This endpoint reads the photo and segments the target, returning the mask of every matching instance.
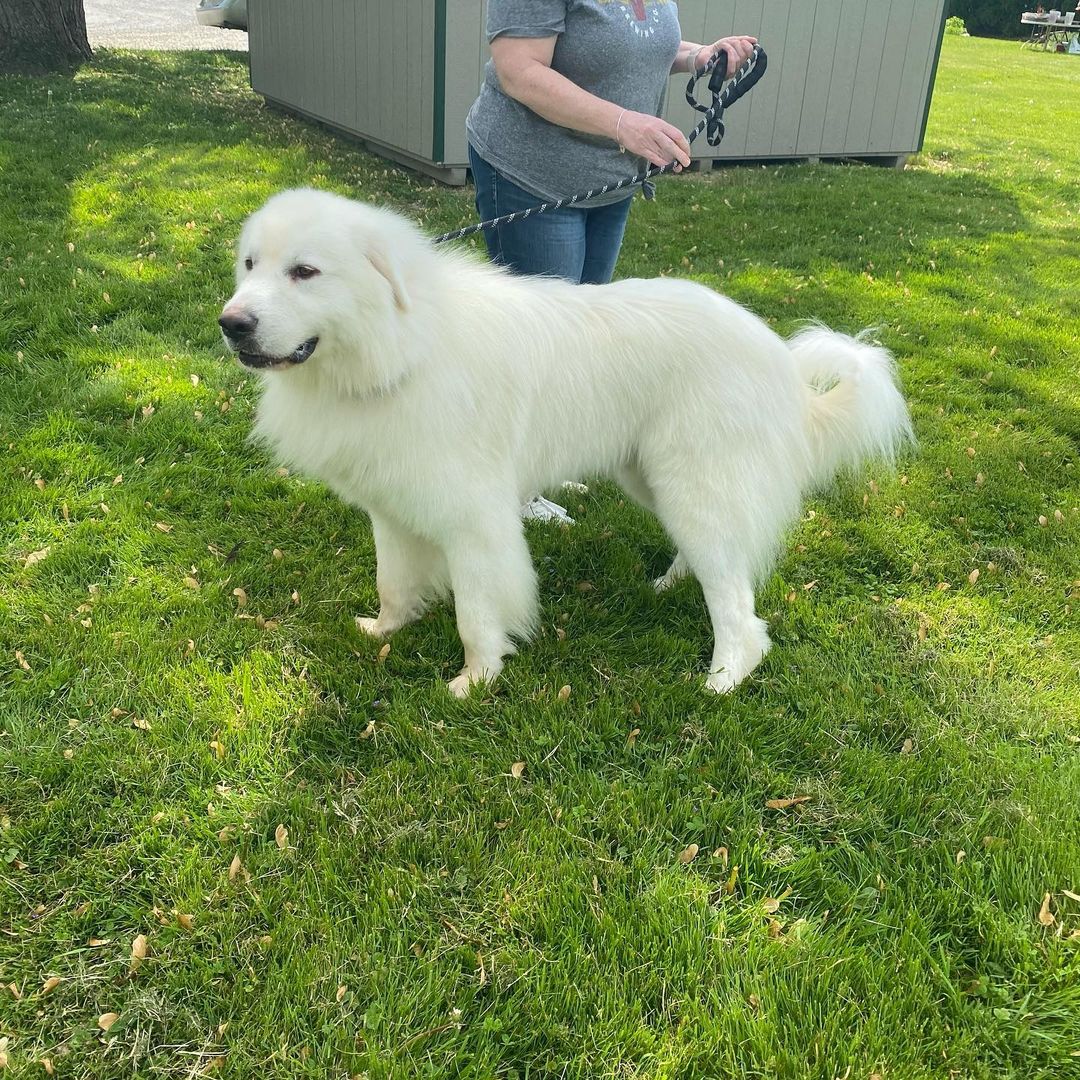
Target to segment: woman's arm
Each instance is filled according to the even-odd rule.
[[[630,111],[591,94],[551,68],[556,38],[520,38],[499,35],[491,43],[491,52],[500,86],[505,94],[521,103],[551,123],[586,133],[610,138],[627,150],[657,166],[662,166],[674,160],[684,167],[690,163],[688,142],[682,132],[658,117]]]

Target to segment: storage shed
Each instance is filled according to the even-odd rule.
[[[699,139],[694,152],[699,160],[754,161],[856,157],[896,164],[921,148],[944,25],[946,0],[678,0],[684,38],[705,42],[735,33],[756,35],[769,55],[769,73],[753,92],[733,109],[724,143],[715,150]],[[468,0],[248,0],[252,88],[277,105],[325,123],[364,141],[375,152],[453,183],[464,183],[468,164],[464,120],[479,88],[488,53],[484,30],[487,2]],[[674,76],[665,117],[685,131],[692,127],[694,115],[683,99],[684,77]]]

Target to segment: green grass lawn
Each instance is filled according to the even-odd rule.
[[[214,319],[231,288],[230,249],[243,217],[275,189],[307,182],[399,207],[439,232],[471,219],[470,195],[429,185],[305,124],[265,111],[233,55],[104,54],[72,80],[0,79],[0,1060],[14,1077],[378,1078],[1064,1078],[1080,1076],[1080,349],[1080,59],[1023,53],[1013,43],[947,38],[924,153],[904,171],[822,165],[735,169],[663,182],[658,202],[635,206],[620,273],[681,273],[715,285],[788,331],[809,316],[849,331],[873,324],[897,355],[921,444],[894,476],[866,473],[813,500],[759,601],[776,645],[757,675],[727,699],[700,688],[710,642],[705,609],[692,582],[659,599],[647,583],[670,554],[660,528],[604,484],[572,502],[576,528],[530,527],[541,583],[543,628],[486,699],[455,703],[441,684],[461,663],[449,609],[396,636],[388,656],[356,633],[351,617],[376,605],[369,527],[317,484],[283,473],[246,442],[256,396],[250,379],[224,357]]]

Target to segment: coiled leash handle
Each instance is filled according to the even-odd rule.
[[[710,62],[692,76],[686,92],[686,100],[693,109],[705,114],[706,137],[710,146],[718,146],[724,137],[725,127],[723,120],[724,111],[751,90],[766,73],[768,61],[767,56],[759,45],[755,45],[751,55],[735,74],[725,90],[727,63],[726,50],[719,50]],[[713,96],[712,106],[704,106],[696,99],[696,82],[711,71],[709,89]],[[691,143],[700,132],[700,125],[689,137]]]
[[[686,100],[696,111],[705,114],[687,136],[691,145],[704,130],[709,145],[718,147],[725,134],[724,111],[750,91],[765,74],[767,67],[767,56],[760,45],[755,45],[751,54],[726,85],[727,55],[725,50],[719,50],[706,64],[691,75],[686,88]],[[674,161],[662,166],[655,166],[611,184],[484,221],[435,237],[431,243],[439,244],[464,238],[486,229],[496,228],[543,213],[586,202],[600,196],[640,184],[647,199],[653,196],[651,178],[673,172],[678,164]],[[712,94],[712,103],[707,106],[700,103],[696,96],[697,82],[710,74],[709,88]]]

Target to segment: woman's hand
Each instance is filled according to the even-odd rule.
[[[726,52],[728,63],[727,78],[733,77],[741,65],[750,57],[757,42],[756,37],[744,36],[734,36],[719,39],[710,45],[701,47],[696,58],[697,68],[704,66],[721,49]]]
[[[661,167],[674,161],[678,163],[677,170],[690,164],[690,148],[686,136],[677,128],[657,116],[626,110],[616,124],[616,138],[622,148],[635,155],[644,158],[654,166]]]

